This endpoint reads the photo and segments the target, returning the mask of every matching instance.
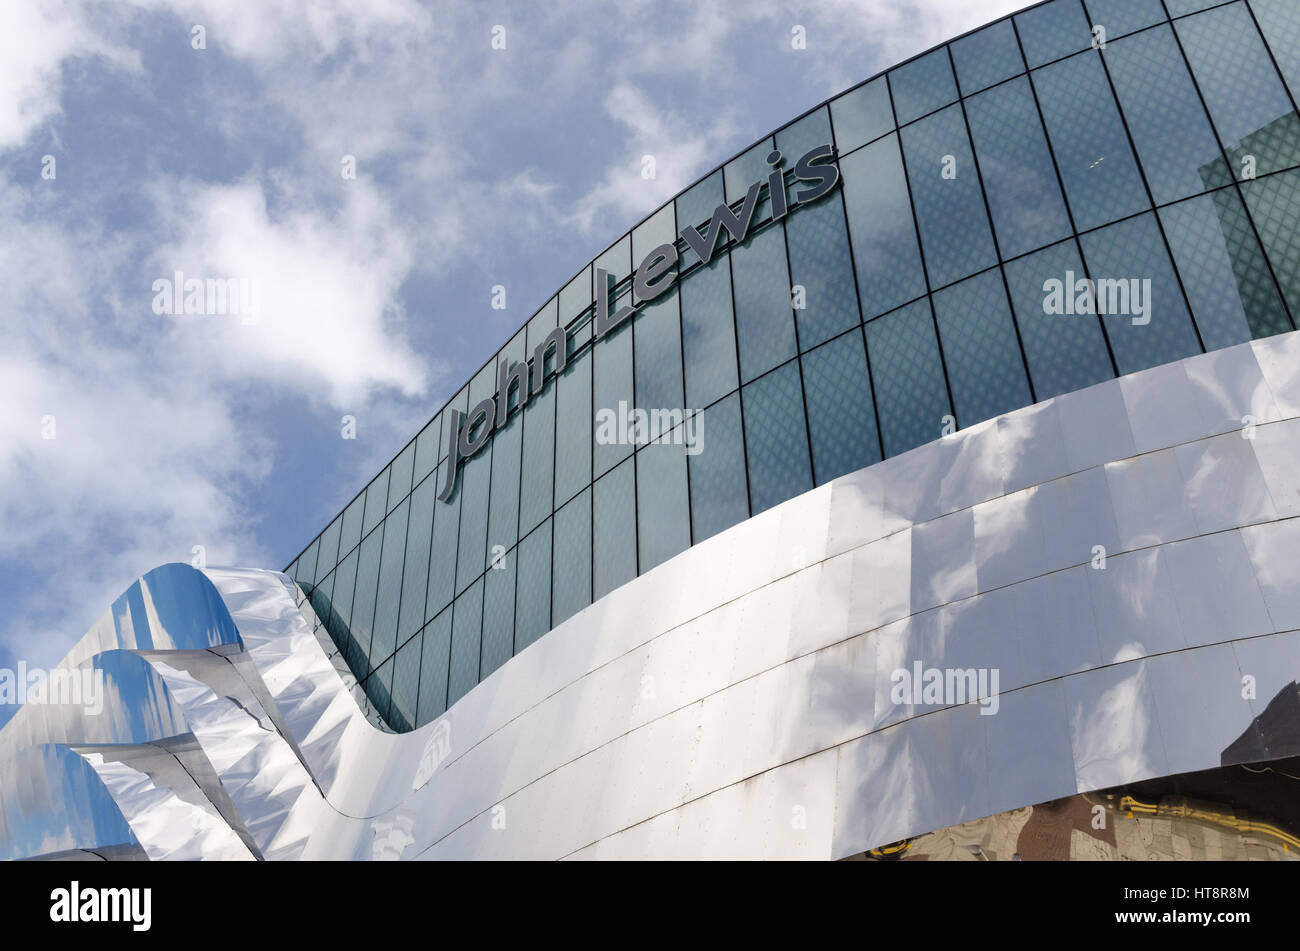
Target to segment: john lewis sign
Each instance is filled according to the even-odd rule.
[[[497,427],[504,425],[512,412],[522,409],[530,399],[543,389],[548,378],[563,371],[567,360],[567,334],[563,326],[553,329],[535,349],[530,360],[511,365],[507,362],[499,366],[497,393],[477,403],[466,415],[452,409],[448,415],[448,467],[438,499],[448,502],[455,488],[461,463],[481,450]],[[706,265],[716,253],[723,228],[737,243],[742,242],[751,229],[762,190],[766,186],[772,202],[772,220],[780,220],[797,207],[817,200],[832,190],[840,179],[833,146],[827,144],[814,147],[797,160],[794,167],[795,179],[808,185],[796,192],[791,203],[783,186],[783,156],[775,150],[766,158],[771,170],[767,177],[750,185],[738,212],[723,203],[716,208],[703,236],[694,224],[682,228],[678,236]],[[678,279],[679,252],[675,243],[665,243],[648,252],[633,274],[633,302],[610,314],[608,270],[597,267],[595,274],[594,338],[598,340],[633,316],[641,306],[666,294]],[[553,362],[548,372],[547,359]],[[516,403],[511,405],[512,390]]]

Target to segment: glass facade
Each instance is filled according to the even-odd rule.
[[[724,164],[628,232],[563,287],[287,568],[355,673],[370,717],[400,731],[428,723],[516,653],[603,595],[706,538],[831,479],[1024,405],[1196,353],[1291,330],[1300,314],[1300,122],[1294,98],[1300,78],[1300,15],[1293,0],[1050,0],[924,54],[814,109]],[[723,200],[737,211],[751,182],[766,181],[773,146],[787,162],[826,140],[837,150],[838,188],[776,219],[764,185],[753,227],[742,242],[726,236],[707,265],[676,234],[687,225],[703,226]],[[450,467],[443,425],[495,391],[497,368],[522,362],[556,325],[570,331],[566,364],[461,469],[448,502],[435,499]],[[633,299],[631,272],[653,247],[676,238],[678,282],[616,330],[595,340],[591,331],[596,267],[609,270],[611,310]]]

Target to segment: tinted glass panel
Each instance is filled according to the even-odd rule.
[[[362,527],[365,501],[365,494],[363,491],[347,508],[344,514],[340,540],[340,554],[345,555],[357,546],[360,540]]]
[[[640,572],[645,572],[688,547],[690,543],[686,478],[686,458],[684,446],[668,442],[680,429],[645,447],[636,453],[637,503]]]
[[[387,507],[390,512],[410,493],[412,486],[412,477],[414,458],[414,443],[411,443],[401,452],[391,465]]]
[[[417,722],[421,725],[431,722],[445,711],[448,679],[451,632],[451,611],[446,611],[426,627],[423,636]]]
[[[669,294],[646,306],[636,320],[635,339],[636,387],[636,406],[645,409],[683,409],[682,347],[680,334],[679,297],[675,294]],[[650,439],[660,435],[653,424],[648,433]],[[651,414],[652,423],[658,417]]]
[[[800,349],[808,350],[859,323],[860,314],[841,197],[833,194],[814,205],[802,208],[785,222],[791,281]]]
[[[1112,78],[1157,204],[1169,202],[1230,182],[1217,141],[1170,27],[1163,26],[1112,43],[1105,54]]]
[[[779,221],[750,239],[731,256],[734,300],[742,381],[746,382],[791,358],[796,352],[794,324],[790,303],[790,286],[787,273],[783,229]]]
[[[1103,27],[1107,41],[1165,20],[1165,13],[1161,5],[1161,0],[1087,0],[1087,12],[1091,14],[1093,25]]]
[[[686,393],[687,401],[693,408],[706,406],[735,388],[737,379],[734,324],[732,319],[730,271],[726,256],[714,259],[710,264],[682,280],[680,288]]]
[[[552,584],[553,624],[558,624],[591,603],[592,585],[592,566],[591,505],[590,490],[588,488],[557,512],[554,519],[553,568]]]
[[[1243,206],[1234,189],[1226,189],[1163,209],[1160,214],[1198,326],[1207,350],[1227,347],[1250,339],[1288,331],[1292,329]]]
[[[370,671],[371,643],[379,575],[382,532],[375,532],[365,538],[360,546],[351,627],[357,653],[348,657],[349,666],[360,679]]]
[[[493,448],[490,440],[488,446],[467,462],[462,463],[461,485],[457,492],[461,496],[457,552],[457,568],[456,585],[458,594],[483,571],[485,556],[487,516]]]
[[[1293,171],[1243,185],[1246,202],[1259,233],[1293,317],[1300,314],[1300,241],[1296,240],[1296,221],[1300,220],[1300,173]]]
[[[552,485],[553,481],[555,418],[555,381],[549,381],[542,392],[532,398],[524,412],[521,500],[520,505],[520,533],[527,533],[552,512]]]
[[[513,655],[513,637],[515,606],[516,553],[512,551],[503,555],[497,563],[500,568],[490,568],[485,575],[483,627],[479,679],[485,678]]]
[[[502,546],[503,550],[512,547],[517,539],[520,475],[520,457],[523,427],[521,417],[517,414],[512,416],[507,424],[496,431],[493,437],[490,498],[489,503],[486,562],[492,561],[494,546]]]
[[[813,487],[809,457],[807,434],[800,390],[800,375],[797,363],[790,363],[745,387],[742,396],[751,503],[755,515]]]
[[[436,508],[439,504],[436,499],[437,488],[435,479],[429,477],[412,493],[399,617],[399,642],[403,642],[424,625],[430,547]]]
[[[418,692],[422,639],[417,635],[400,648],[395,657],[393,671],[392,700],[388,718],[389,725],[399,732],[411,731],[415,726]]]
[[[1028,80],[1022,77],[969,99],[965,105],[1002,257],[1014,257],[1061,239],[1071,234],[1068,215]]]
[[[834,143],[828,111],[824,107],[809,114],[777,133],[775,137],[775,145],[782,153],[785,159],[783,168],[790,169],[800,156],[816,146]]]
[[[630,408],[633,403],[633,321],[627,321],[595,344],[594,393],[593,415],[607,412],[620,416],[620,403]],[[630,445],[622,441],[611,441],[603,438],[596,440],[593,457],[595,474],[599,475],[629,455],[632,450]],[[636,319],[638,335],[642,319]]]
[[[552,522],[548,519],[520,543],[517,555],[516,609],[515,626],[515,653],[521,651],[550,629],[551,591],[551,550]]]
[[[383,533],[384,537],[373,635],[370,651],[372,665],[379,662],[393,651],[396,645],[396,632],[400,601],[400,590],[404,559],[409,502],[402,502],[391,514],[385,522]]]
[[[555,505],[560,505],[590,483],[592,475],[592,383],[590,350],[575,360],[571,360],[558,382],[556,418],[555,483]]]
[[[902,125],[955,101],[957,97],[957,91],[946,48],[941,47],[891,72],[889,78],[898,123]]]
[[[1032,74],[1045,121],[1077,227],[1087,229],[1139,212],[1149,203],[1116,106],[1097,54],[1089,53],[1053,65]]]
[[[386,512],[387,491],[389,472],[387,468],[367,486],[366,496],[366,503],[362,536],[369,534],[372,529],[379,524]]]
[[[1025,67],[1011,22],[1002,21],[950,44],[957,75],[963,95],[968,95],[1024,72]]]
[[[867,347],[886,457],[892,456],[938,438],[942,433],[945,417],[951,414],[929,302],[923,300],[866,324]]]
[[[1052,2],[1041,5],[1017,15],[1015,21],[1029,66],[1033,68],[1087,48],[1092,44],[1091,30],[1079,0],[1052,0]]]
[[[934,306],[958,423],[964,427],[1029,404],[1032,400],[1000,272],[993,269],[934,295]]]
[[[446,503],[438,502],[433,531],[426,608],[426,618],[431,617],[450,604],[454,595],[457,553],[456,549],[459,530],[459,516],[463,492],[457,489]],[[434,477],[441,488],[448,463],[444,460]]]
[[[909,198],[896,136],[889,136],[841,160],[842,185],[859,284],[863,314],[869,318],[924,294],[926,289]]]
[[[736,489],[744,485],[746,477],[739,397],[733,394],[705,411],[696,422],[699,452],[688,457],[694,540],[698,542],[749,517],[747,493]]]
[[[830,104],[833,125],[837,148],[842,155],[891,131],[894,126],[888,87],[883,77],[848,92]]]
[[[1238,3],[1177,21],[1176,28],[1222,142],[1239,178],[1244,177],[1242,160],[1253,155],[1258,175],[1289,167],[1300,162],[1300,121],[1264,47],[1263,42],[1245,5]]]
[[[1082,237],[1083,248],[1093,280],[1097,282],[1097,309],[1106,312],[1105,323],[1121,375],[1170,362],[1198,353],[1201,349],[1152,213],[1107,228]]]
[[[806,354],[802,358],[804,387],[816,482],[820,484],[880,460],[880,449],[862,334],[856,329]]]
[[[598,480],[593,487],[594,513],[593,558],[593,596],[596,600],[636,576],[636,546],[634,462],[629,459]]]
[[[1300,6],[1292,0],[1253,0],[1251,6],[1269,47],[1293,95],[1300,93]]]
[[[482,612],[483,581],[480,579],[456,599],[453,610],[449,684],[449,704],[453,704],[478,683]]]
[[[960,105],[953,106],[902,130],[903,145],[926,265],[932,288],[949,284],[996,262],[996,256],[980,186]]]
[[[1068,308],[1049,308],[1047,282],[1060,282],[1062,304],[1067,293],[1073,298],[1075,286],[1087,277],[1073,239],[1006,264],[1005,272],[1036,396],[1040,400],[1083,388],[1113,377],[1114,373],[1100,319],[1092,314],[1068,313]]]

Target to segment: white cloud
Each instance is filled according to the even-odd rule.
[[[173,238],[151,255],[155,280],[170,279],[179,270],[188,278],[245,280],[256,290],[258,315],[251,324],[241,316],[151,317],[194,362],[205,359],[233,380],[255,378],[321,396],[339,409],[357,408],[376,390],[390,387],[409,397],[421,394],[426,387],[428,370],[405,341],[398,291],[412,265],[410,243],[395,225],[384,200],[365,176],[340,182],[336,210],[327,213],[314,203],[289,200],[289,209],[271,213],[263,186],[249,179],[230,185],[160,185],[152,188]],[[133,301],[137,311],[151,315],[152,280]]]

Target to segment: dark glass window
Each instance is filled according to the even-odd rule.
[[[389,657],[365,682],[363,686],[368,702],[366,713],[368,717],[372,712],[377,717],[387,721],[391,702],[391,684],[394,664],[393,659]]]
[[[399,503],[409,495],[412,487],[412,477],[414,458],[414,443],[410,443],[396,458],[391,465],[387,507],[389,512],[393,511]]]
[[[392,701],[387,720],[390,726],[398,732],[408,732],[415,727],[422,641],[420,635],[412,638],[398,650],[393,663]]]
[[[331,601],[331,610],[328,628],[331,635],[339,646],[346,661],[350,651],[355,651],[356,647],[352,642],[352,605],[355,588],[358,552],[353,550],[340,564],[337,570]]]
[[[642,574],[690,546],[685,446],[669,441],[680,438],[681,427],[636,452],[636,468],[639,567]]]
[[[395,646],[405,548],[409,503],[403,501],[386,519],[383,531],[384,538],[375,613],[374,632],[370,649],[371,663],[377,663],[393,652]]]
[[[774,147],[770,137],[755,144],[724,167],[724,176],[726,200],[730,203],[742,199],[751,185],[755,182],[766,181],[770,168],[765,160]],[[760,208],[759,217],[764,217]],[[712,215],[712,207],[707,214]]]
[[[456,593],[463,590],[482,572],[485,558],[487,521],[493,446],[490,441],[488,445],[470,460],[462,463],[461,484],[457,492],[461,496],[457,552]]]
[[[946,285],[995,263],[997,259],[976,169],[960,105],[953,106],[902,130],[903,149],[920,231],[925,262],[932,288]]]
[[[1166,25],[1111,43],[1105,57],[1156,203],[1168,203],[1230,182],[1217,141],[1170,27]]]
[[[449,704],[453,704],[478,683],[483,599],[483,582],[481,578],[456,599],[453,609],[449,685]]]
[[[1029,66],[1034,68],[1087,48],[1092,44],[1092,32],[1079,0],[1054,0],[1017,14],[1015,21]]]
[[[515,605],[516,553],[511,551],[502,555],[497,563],[500,567],[487,570],[485,576],[482,643],[480,662],[479,679],[484,679],[513,656]]]
[[[497,429],[493,436],[491,480],[485,560],[490,563],[494,556],[493,549],[500,545],[503,550],[513,547],[517,539],[520,481],[520,457],[523,429],[520,414],[514,414],[503,428]]]
[[[417,484],[435,469],[439,459],[441,436],[441,423],[442,417],[440,413],[425,426],[416,439],[416,443],[413,482]]]
[[[860,331],[854,330],[802,356],[804,390],[806,399],[815,478],[818,485],[881,460],[880,450],[863,339]]]
[[[1074,240],[1070,239],[1007,264],[1005,272],[1036,396],[1040,400],[1078,390],[1115,376],[1099,316],[1089,314],[1048,312],[1048,281],[1060,282],[1063,294],[1074,296],[1077,283],[1087,277]]]
[[[929,300],[922,300],[866,324],[867,348],[886,458],[941,437],[946,416],[951,415],[939,349],[936,341]]]
[[[561,505],[592,480],[592,425],[593,421],[591,360],[589,349],[575,360],[570,360],[559,380],[556,397],[555,506]]]
[[[523,414],[524,419],[520,516],[520,533],[525,534],[551,514],[554,454],[555,420],[555,382],[551,379],[542,391],[531,399]]]
[[[692,516],[695,542],[699,542],[747,518],[749,513],[747,495],[743,489],[746,479],[739,396],[733,394],[703,412],[695,422],[699,451],[688,457]]]
[[[966,109],[1002,257],[1014,257],[1068,236],[1071,230],[1066,208],[1028,80],[1022,77],[967,100]]]
[[[1083,236],[1081,240],[1092,278],[1097,284],[1098,309],[1107,309],[1104,319],[1120,373],[1126,374],[1184,358],[1201,351],[1194,328],[1153,214],[1149,213]],[[1110,297],[1106,287],[1123,288],[1125,284],[1130,290],[1130,310],[1136,311],[1134,290],[1140,289],[1146,305],[1146,314],[1116,313],[1116,306],[1105,303]],[[1149,317],[1149,323],[1139,323]]]
[[[957,90],[946,48],[941,47],[893,70],[888,76],[893,99],[898,124],[903,125],[957,100]]]
[[[319,535],[307,548],[299,558],[296,579],[302,582],[308,588],[315,583],[315,567],[318,559]]]
[[[589,264],[583,271],[572,279],[561,291],[558,297],[558,318],[560,326],[566,326],[584,310],[590,306],[593,300],[592,275],[592,268]]]
[[[430,548],[435,511],[438,505],[436,479],[427,477],[412,493],[399,617],[398,640],[402,642],[419,630],[424,623]]]
[[[994,269],[934,294],[934,306],[958,424],[965,427],[1033,402],[1000,272]]]
[[[1004,20],[960,39],[950,45],[958,79],[963,95],[970,95],[1025,71],[1025,66],[1011,21]]]
[[[356,653],[347,657],[350,668],[359,679],[367,675],[371,669],[370,658],[374,656],[371,649],[371,644],[380,566],[380,557],[383,532],[377,531],[367,536],[360,545],[351,627]]]
[[[426,627],[423,635],[417,723],[421,726],[433,721],[446,710],[451,632],[451,611],[445,611]]]
[[[792,169],[798,158],[816,146],[833,143],[829,114],[826,108],[822,107],[796,121],[777,133],[775,137],[776,148],[780,150],[784,158],[783,169]]]
[[[1291,0],[1253,0],[1251,6],[1269,47],[1293,95],[1300,94],[1300,5]]]
[[[791,358],[797,353],[782,225],[778,222],[746,241],[743,246],[731,255],[734,301],[742,382],[747,382]]]
[[[1176,28],[1222,142],[1238,178],[1243,178],[1243,161],[1251,155],[1259,175],[1290,167],[1300,162],[1300,121],[1244,3],[1236,3],[1177,21]]]
[[[634,462],[629,459],[595,482],[593,489],[594,526],[593,541],[593,599],[597,600],[617,587],[636,577],[637,571],[635,488]]]
[[[361,534],[365,501],[365,493],[363,492],[349,504],[344,514],[340,540],[340,554],[345,555],[356,547],[360,540]]]
[[[742,390],[742,399],[749,478],[750,497],[755,515],[813,487],[798,363],[792,362],[748,385]]]
[[[1292,329],[1244,208],[1234,189],[1225,189],[1160,210],[1173,254],[1206,348],[1211,350],[1228,347],[1255,337],[1265,337]]]
[[[725,256],[715,258],[711,263],[681,281],[680,291],[686,394],[688,404],[693,407],[704,407],[737,387],[737,376],[734,326],[732,316],[730,270]]]
[[[1170,15],[1176,17],[1202,10],[1224,2],[1224,0],[1165,0]]]
[[[636,406],[645,409],[683,409],[684,405],[679,307],[679,297],[675,294],[667,294],[644,308],[636,319],[635,337],[636,391]],[[652,426],[648,434],[651,439],[660,435],[652,423],[657,417],[651,416]]]
[[[1087,12],[1091,14],[1093,24],[1104,28],[1106,41],[1137,31],[1166,19],[1160,0],[1087,0]]]
[[[366,502],[362,535],[368,535],[382,520],[387,510],[386,506],[389,469],[385,468],[368,486],[366,492]]]
[[[926,293],[925,282],[903,167],[896,136],[892,135],[841,159],[842,185],[864,317],[872,317]]]
[[[616,418],[620,415],[620,402],[631,408],[633,401],[633,321],[625,321],[595,345],[594,362],[594,401],[592,415],[613,412]],[[594,448],[594,471],[598,476],[632,453],[632,447],[625,442],[597,441]],[[636,333],[640,334],[640,318]]]
[[[520,652],[550,629],[551,601],[551,560],[552,522],[548,518],[542,525],[522,540],[517,550],[516,610],[515,623],[515,653]]]
[[[592,534],[590,489],[588,488],[555,513],[554,530],[552,582],[553,623],[557,625],[592,602]]]
[[[318,578],[323,577],[336,566],[339,552],[339,541],[342,518],[341,514],[333,520],[320,537],[316,574]]]
[[[787,218],[785,223],[792,290],[800,349],[808,350],[859,323],[860,315],[841,198],[833,194]]]
[[[454,595],[460,510],[463,491],[459,487],[446,503],[438,502],[433,529],[425,618],[430,618],[451,603]],[[445,469],[449,462],[444,460],[434,477],[440,488],[445,477]]]
[[[1098,55],[1090,52],[1036,71],[1032,76],[1077,228],[1089,229],[1148,208],[1148,198]]]
[[[831,102],[830,107],[837,148],[842,155],[851,151],[891,131],[894,126],[889,90],[883,77],[848,92]]]
[[[1300,221],[1300,172],[1293,171],[1244,184],[1243,189],[1248,208],[1257,228],[1292,315],[1300,315],[1300,243],[1295,238],[1296,221]]]

